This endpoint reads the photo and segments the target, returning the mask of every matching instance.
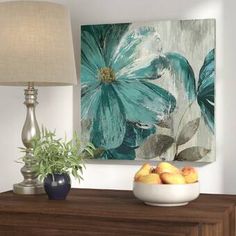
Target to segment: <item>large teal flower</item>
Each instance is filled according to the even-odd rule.
[[[198,88],[198,92],[197,99],[198,103],[201,108],[202,114],[206,123],[212,132],[213,134],[214,132],[214,111],[215,105],[214,96],[215,68],[215,49],[214,49],[209,52],[205,58],[204,62],[199,74]]]
[[[175,79],[180,80],[184,87],[189,103],[194,102],[197,98],[197,101],[200,107],[201,111],[203,117],[205,122],[210,129],[213,134],[214,132],[214,111],[215,105],[214,98],[215,76],[215,49],[210,50],[204,60],[204,62],[200,70],[197,88],[196,87],[195,75],[191,66],[186,58],[180,54],[172,52],[169,52],[161,55],[157,60],[156,67],[160,72],[168,69],[171,72],[173,79],[169,82],[174,84],[176,83]]]
[[[82,120],[89,120],[91,124],[90,129],[90,140],[98,147],[102,147],[110,153],[115,159],[114,149],[120,153],[123,146],[123,149],[128,148],[133,150],[137,147],[131,145],[130,138],[133,134],[133,142],[143,140],[153,133],[154,125],[164,121],[175,108],[175,98],[167,91],[151,82],[151,81],[160,77],[157,70],[158,56],[161,50],[158,36],[155,30],[149,27],[142,27],[131,30],[129,24],[117,24],[111,25],[81,26],[81,58],[82,114]],[[136,157],[133,152],[132,158]]]

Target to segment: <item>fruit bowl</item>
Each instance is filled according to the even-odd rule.
[[[168,207],[175,206],[181,206],[186,205],[191,201],[199,197],[200,189],[199,182],[188,184],[148,184],[134,181],[133,186],[133,192],[136,198],[137,198],[145,203],[145,204],[155,206],[164,206]]]

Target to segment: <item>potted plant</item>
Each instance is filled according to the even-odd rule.
[[[80,181],[82,179],[83,169],[85,166],[83,160],[86,157],[92,157],[95,149],[93,145],[90,142],[82,147],[79,137],[75,134],[73,138],[68,141],[56,138],[55,132],[48,131],[47,129],[42,129],[40,136],[32,139],[32,161],[34,169],[39,178],[43,181],[45,190],[48,195],[49,199],[61,200],[65,199],[71,187],[71,183],[70,174],[76,178]],[[24,148],[20,148],[25,152],[28,150]]]

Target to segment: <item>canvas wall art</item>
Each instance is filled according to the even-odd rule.
[[[145,23],[108,24],[98,25],[85,25],[81,27],[81,66],[80,70],[81,92],[81,116],[82,138],[90,141],[97,147],[96,158],[107,160],[151,160],[211,162],[215,160],[214,95],[215,73],[215,20],[211,19],[204,20],[189,20],[161,21]]]

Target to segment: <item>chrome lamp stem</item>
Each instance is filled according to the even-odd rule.
[[[24,104],[26,105],[27,111],[26,119],[23,128],[21,136],[22,137],[22,141],[27,150],[24,159],[25,165],[21,168],[21,172],[24,178],[23,182],[16,184],[14,184],[13,189],[14,193],[19,194],[40,194],[44,193],[44,188],[41,182],[38,181],[37,175],[33,169],[33,163],[32,159],[33,155],[31,142],[34,137],[40,135],[39,127],[36,119],[35,112],[35,108],[38,103],[37,100],[37,89],[34,89],[34,83],[28,83],[28,87],[25,90],[25,100]]]

